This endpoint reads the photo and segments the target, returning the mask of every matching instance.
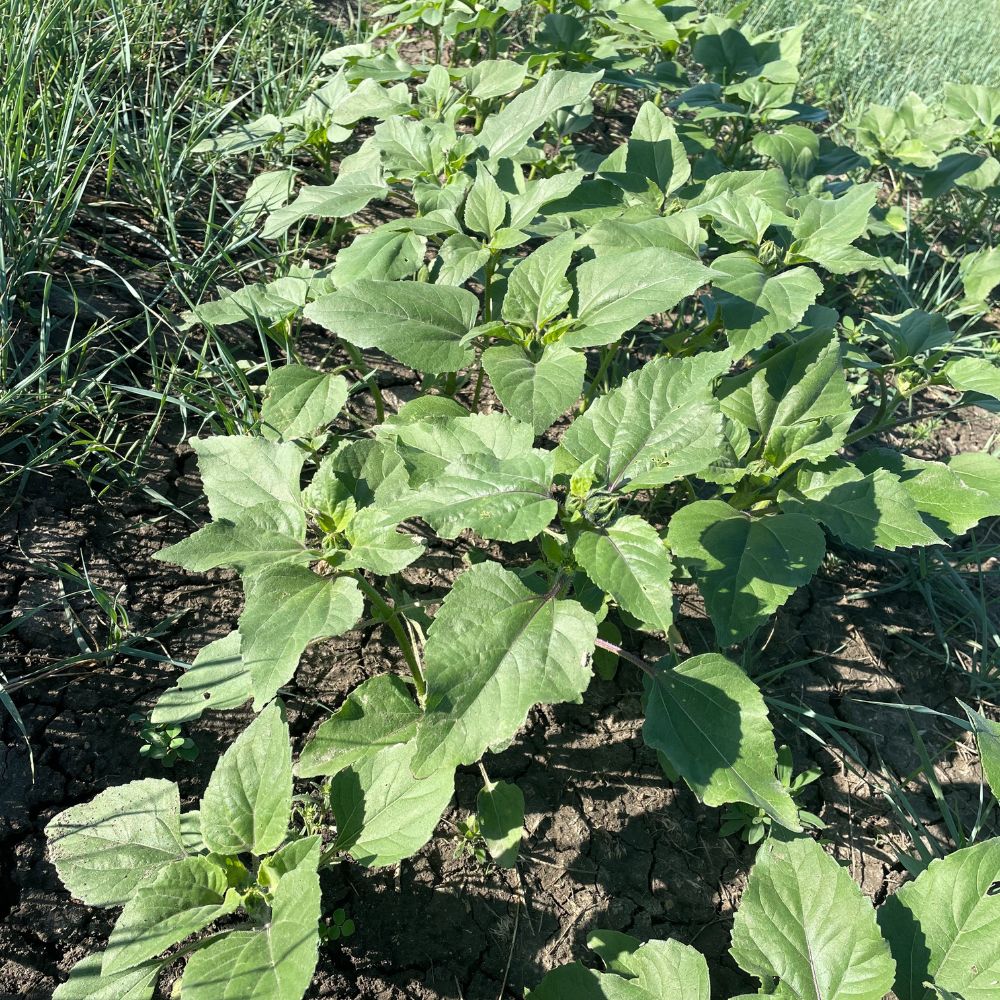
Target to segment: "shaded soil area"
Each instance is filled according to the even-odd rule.
[[[398,866],[370,872],[347,860],[324,875],[324,910],[343,907],[358,926],[352,938],[325,946],[309,996],[484,1000],[519,997],[550,967],[584,955],[588,932],[605,926],[641,937],[671,936],[702,949],[712,968],[713,996],[725,998],[754,986],[727,957],[731,922],[755,851],[736,837],[720,838],[720,811],[704,808],[685,787],[670,785],[641,737],[641,685],[638,672],[623,664],[612,681],[594,680],[582,704],[536,708],[511,748],[484,760],[491,777],[517,782],[526,798],[528,834],[516,872],[498,872],[458,852],[457,823],[474,809],[481,778],[476,768],[460,768],[455,798],[427,848]],[[153,560],[154,553],[192,527],[144,494],[100,505],[73,481],[35,481],[19,507],[0,522],[0,584],[2,671],[11,683],[67,657],[79,657],[73,668],[23,687],[15,695],[33,753],[34,777],[24,741],[5,712],[0,809],[0,997],[46,998],[79,958],[103,946],[116,914],[72,903],[45,856],[44,825],[55,813],[107,787],[148,775],[178,780],[186,806],[194,805],[220,753],[248,721],[246,712],[211,713],[187,730],[201,750],[197,761],[170,769],[139,757],[139,729],[127,715],[148,710],[179,669],[164,659],[189,662],[202,646],[233,628],[243,602],[233,573],[188,574]],[[948,841],[941,814],[923,778],[911,726],[923,736],[951,808],[971,825],[979,804],[980,780],[974,752],[936,715],[908,713],[898,706],[917,705],[956,715],[955,697],[970,701],[971,681],[960,654],[967,634],[956,628],[949,668],[918,587],[858,597],[903,579],[901,562],[865,563],[840,553],[779,613],[773,631],[752,641],[745,665],[764,685],[780,740],[793,748],[796,770],[817,766],[823,773],[801,802],[828,825],[822,836],[877,903],[906,877],[899,855],[914,852],[887,798],[901,791],[931,840]],[[297,746],[355,684],[376,672],[406,669],[389,638],[376,631],[359,631],[309,649],[286,698]],[[148,485],[200,524],[206,519],[193,452],[159,441]],[[969,420],[948,420],[928,439],[897,442],[926,457],[987,445],[998,421],[976,410]],[[55,574],[61,563],[72,567],[117,601],[127,615],[133,647],[152,656],[86,657],[108,646],[107,616],[80,584]],[[408,583],[432,604],[462,566],[466,540],[421,561]],[[680,630],[691,653],[712,647],[710,631],[694,589],[682,585]],[[652,658],[665,652],[652,641],[637,651]]]

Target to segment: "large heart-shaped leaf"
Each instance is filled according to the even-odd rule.
[[[646,680],[646,720],[642,729],[645,743],[662,753],[706,804],[716,806],[740,801],[761,809],[787,829],[801,830],[794,801],[775,776],[777,758],[772,730],[762,693],[738,665],[718,654],[706,654],[688,659],[674,669],[661,669]]]
[[[506,409],[514,416],[532,426],[536,434],[542,433],[578,399],[581,393],[586,369],[586,359],[584,355],[558,342],[545,346],[537,360],[533,359],[518,345],[489,347],[483,354],[482,363],[498,396]]]
[[[210,850],[222,854],[252,853],[261,856],[277,849],[288,835],[291,807],[292,785],[291,751],[288,727],[282,716],[281,706],[275,702],[266,708],[223,754],[211,776],[200,806],[201,835]]]
[[[760,849],[734,923],[732,953],[738,964],[773,989],[776,979],[780,984],[778,995],[804,1000],[881,1000],[893,985],[894,963],[880,934],[871,905],[846,871],[813,840],[804,838],[783,842],[771,839]]]
[[[185,856],[180,827],[180,801],[177,786],[172,782],[160,779],[143,779],[107,789],[87,803],[73,806],[54,817],[46,827],[49,856],[64,884],[74,896],[93,906],[111,906],[124,904],[139,886],[153,881],[161,869]]]
[[[359,279],[342,289],[321,297],[306,307],[305,316],[360,348],[377,348],[418,371],[433,373],[459,370],[472,359],[472,351],[463,340],[475,324],[479,303],[472,293],[456,287],[411,281],[382,281]]]
[[[1000,895],[995,890],[1000,881],[1000,839],[992,839],[932,861],[926,870],[890,897],[878,912],[879,923],[898,965],[893,989],[900,1000],[930,1000],[938,994],[925,983],[968,1000],[994,1000],[1000,983],[1000,950],[996,947],[1000,925]]]
[[[558,599],[555,592],[538,594],[528,589],[513,572],[489,561],[471,568],[456,581],[432,624],[425,649],[427,712],[419,725],[413,767],[416,775],[427,775],[441,767],[477,761],[488,747],[509,740],[523,723],[533,704],[578,700],[592,675],[589,660],[597,634],[594,618],[574,601]]]
[[[825,554],[825,541],[822,530],[809,516],[793,513],[753,518],[734,509],[722,500],[695,501],[674,514],[668,529],[668,544],[676,556],[688,563],[694,573],[720,643],[726,646],[744,639],[758,627],[800,587],[809,582]]]

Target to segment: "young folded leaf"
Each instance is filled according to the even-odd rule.
[[[265,927],[253,930],[235,930],[194,953],[187,965],[180,985],[182,1000],[217,1000],[221,997],[267,997],[273,1000],[301,1000],[308,988],[318,959],[320,901],[320,887],[317,869],[320,853],[320,841],[316,837],[309,852],[295,869],[282,876],[273,894],[270,917]]]

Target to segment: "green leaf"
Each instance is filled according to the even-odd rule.
[[[711,216],[713,229],[722,240],[733,245],[748,243],[755,247],[760,245],[767,230],[775,219],[772,210],[762,199],[750,194],[737,195],[731,192],[725,192],[712,201],[711,207],[702,211]]]
[[[438,251],[437,260],[439,267],[434,273],[434,282],[441,285],[460,286],[468,280],[489,261],[491,255],[489,249],[479,240],[468,236],[463,233],[455,233],[448,237],[441,245]]]
[[[112,931],[104,957],[103,972],[107,974],[122,972],[159,954],[220,918],[235,911],[240,905],[240,895],[229,888],[226,872],[223,868],[204,857],[189,857],[171,864],[161,870],[153,883],[140,888],[125,906]]]
[[[959,264],[959,271],[965,293],[966,301],[974,306],[985,306],[991,294],[1000,282],[1000,247],[982,248],[983,249],[964,255]]]
[[[417,747],[412,742],[387,747],[363,757],[335,774],[330,785],[330,802],[337,824],[336,848],[347,852],[365,867],[379,867],[393,864],[417,852],[430,838],[454,791],[453,767],[445,767],[429,771],[424,778],[416,778],[411,770]]]
[[[240,707],[252,697],[251,678],[240,654],[240,633],[234,630],[223,638],[210,643],[199,652],[191,665],[181,676],[175,685],[160,696],[150,716],[152,722],[157,725],[175,725],[199,718],[206,709],[224,710]]]
[[[721,402],[723,412],[759,435],[756,450],[763,460],[779,474],[796,461],[820,462],[838,451],[856,414],[841,363],[841,346],[837,334],[821,329],[776,352],[759,368],[730,380],[729,392]]]
[[[154,559],[178,565],[195,572],[202,572],[219,567],[235,567],[242,573],[252,572],[267,566],[285,563],[307,565],[316,558],[315,553],[307,549],[300,539],[273,529],[274,517],[266,512],[266,508],[251,508],[240,517],[239,523],[235,524],[228,520],[217,520],[201,528],[185,539],[154,554]]]
[[[533,704],[578,700],[590,681],[591,671],[588,661],[596,638],[595,618],[574,601],[557,599],[555,592],[536,594],[523,585],[515,574],[491,562],[475,566],[458,578],[431,625],[424,653],[427,688],[426,713],[418,728],[413,768],[418,777],[451,764],[476,762],[489,746],[503,743],[515,735]]]
[[[159,974],[163,966],[162,962],[147,962],[117,974],[104,974],[102,968],[104,952],[89,955],[77,963],[71,971],[68,980],[57,987],[53,994],[53,1000],[152,1000]]]
[[[885,902],[878,912],[879,923],[898,965],[893,988],[899,1000],[927,1000],[934,995],[933,989],[923,988],[928,981],[940,990],[952,991],[965,1000],[994,1000],[1000,980],[1000,954],[996,946],[1000,896],[994,893],[1000,877],[1000,839],[991,839],[935,860],[913,881],[906,884]]]
[[[266,395],[261,411],[262,435],[272,440],[309,437],[332,422],[340,412],[348,398],[348,383],[342,376],[314,371],[303,366],[291,364],[273,371],[266,382]]]
[[[389,746],[407,742],[414,736],[421,713],[404,682],[394,674],[383,674],[370,678],[352,691],[334,715],[320,725],[312,739],[304,746],[295,771],[301,777],[331,775]]]
[[[792,227],[793,241],[789,253],[790,257],[807,259],[819,264],[835,274],[849,273],[856,268],[849,266],[845,270],[841,263],[843,251],[867,230],[871,208],[875,206],[878,184],[873,182],[851,186],[844,195],[836,199],[823,198],[808,195],[792,199],[788,205],[798,216]]]
[[[673,606],[671,586],[672,565],[668,551],[655,529],[638,515],[622,517],[602,531],[585,531],[578,536],[573,546],[573,555],[579,565],[595,584],[613,597],[620,607],[637,618],[651,631],[668,632],[673,620]]]
[[[383,576],[390,576],[399,572],[418,558],[424,551],[424,546],[415,538],[384,525],[384,515],[373,506],[358,511],[347,526],[344,533],[350,547],[336,567],[341,570],[367,569]]]
[[[703,469],[721,455],[722,420],[712,395],[712,382],[729,364],[729,355],[720,352],[683,359],[657,358],[624,380],[621,386],[604,395],[569,426],[556,453],[556,473],[571,473],[596,455],[599,474],[612,490],[634,490],[649,485],[664,484]]]
[[[300,477],[305,454],[293,443],[277,443],[260,438],[240,436],[215,436],[191,441],[196,452],[203,485],[212,517],[217,520],[227,520],[237,524],[248,514],[254,515],[254,525],[259,528],[263,517],[270,519],[273,529],[301,541],[305,539],[305,516],[300,503]]]
[[[942,540],[925,524],[916,505],[897,477],[884,469],[878,469],[866,476],[859,470],[842,462],[831,460],[819,469],[805,469],[800,473],[794,490],[780,492],[778,498],[783,511],[804,513],[819,521],[845,543],[866,550],[881,548],[891,551],[901,547],[932,545]]]
[[[409,229],[389,228],[391,224],[380,226],[371,232],[355,237],[352,242],[338,251],[333,272],[333,277],[339,289],[361,278],[392,281],[407,278],[414,274],[423,263],[426,245],[426,240]]]
[[[677,135],[672,119],[662,112],[654,103],[646,101],[636,115],[627,149],[625,168],[626,174],[636,174],[652,182],[664,197],[681,187],[690,178],[691,170],[683,145]]]
[[[143,779],[107,789],[86,803],[70,807],[57,815],[45,826],[49,856],[63,883],[73,896],[92,906],[112,906],[125,904],[139,886],[152,882],[163,867],[185,856],[180,829],[180,800],[176,784],[162,779]]]
[[[503,320],[538,331],[566,309],[572,296],[572,288],[565,276],[572,260],[575,238],[574,233],[565,233],[546,243],[518,262],[511,271],[501,309]]]
[[[232,931],[224,937],[195,952],[187,964],[180,986],[181,1000],[234,1000],[247,997],[266,997],[270,1000],[301,1000],[309,987],[318,957],[318,923],[321,910],[319,877],[316,870],[321,847],[317,839],[310,853],[300,866],[283,876],[274,892],[270,921],[263,929]]]
[[[887,470],[897,477],[928,525],[942,537],[963,534],[984,518],[1000,514],[1000,500],[966,484],[959,473],[943,463],[919,460],[888,449],[871,449],[859,457],[856,464],[864,473],[871,473],[881,468]]]
[[[201,801],[200,812],[202,836],[210,850],[223,855],[250,852],[259,857],[276,850],[287,837],[291,811],[292,782],[291,751],[288,728],[279,703],[271,703],[240,735],[218,762]]]
[[[520,88],[525,79],[527,68],[525,64],[505,59],[479,61],[471,66],[462,78],[461,82],[471,97],[477,100],[484,101],[512,93]]]
[[[881,1000],[893,985],[894,963],[879,932],[872,907],[847,872],[814,841],[805,838],[784,842],[770,840],[761,847],[734,923],[732,955],[741,967],[770,986],[776,978],[782,985],[778,995],[805,1000]]]
[[[720,499],[690,503],[674,514],[668,528],[667,542],[675,556],[688,564],[694,573],[720,643],[728,646],[747,637],[758,627],[800,587],[809,582],[821,563],[825,550],[824,533],[811,518],[801,514],[779,514],[753,518],[734,509]]]
[[[221,289],[221,298],[201,303],[183,317],[190,324],[200,323],[215,327],[253,321],[269,326],[289,317],[298,314],[309,299],[312,283],[308,278],[290,275],[269,282],[249,284],[231,292]]]
[[[572,963],[555,968],[546,974],[537,987],[526,994],[527,1000],[659,1000],[631,981],[612,974],[603,974],[587,968],[578,963]]]
[[[957,475],[965,485],[988,495],[995,504],[1000,504],[1000,459],[985,452],[970,452],[949,457],[946,461],[948,468]]]
[[[588,98],[592,89],[601,78],[602,72],[590,74],[555,70],[544,74],[534,86],[518,95],[498,112],[488,118],[476,139],[479,146],[484,147],[491,159],[511,156],[519,152],[533,133],[561,108],[575,106]]]
[[[262,570],[245,580],[246,603],[239,624],[241,651],[245,666],[251,675],[255,710],[267,703],[292,676],[304,650],[311,642],[343,634],[359,620],[363,611],[363,601],[355,581],[347,578],[333,579],[319,575],[302,566],[278,566]]]
[[[694,948],[674,940],[651,940],[619,959],[621,965],[634,977],[633,983],[645,990],[654,997],[676,1000],[710,1000],[709,970],[704,956]]]
[[[777,758],[772,730],[762,693],[738,665],[718,654],[706,654],[688,659],[675,668],[658,670],[655,677],[646,679],[646,719],[642,730],[645,743],[663,754],[706,805],[717,806],[733,802],[744,802],[762,810],[787,829],[800,830],[796,807],[789,794],[775,776]]]
[[[410,471],[410,483],[415,487],[436,479],[453,460],[462,455],[491,455],[500,460],[512,459],[531,453],[534,435],[531,427],[505,414],[471,414],[461,417],[432,415],[412,422],[383,424],[377,432],[395,440],[397,451]]]
[[[545,346],[537,360],[533,360],[519,345],[489,347],[483,354],[482,362],[497,396],[510,413],[531,426],[536,435],[544,431],[574,404],[581,394],[586,368],[586,357],[558,342]]]
[[[665,217],[657,217],[646,219],[606,219],[598,222],[579,237],[579,244],[591,247],[599,258],[625,252],[653,247],[661,247],[690,258],[695,261],[699,261],[698,249],[705,235],[699,224],[697,211],[684,210]]]
[[[976,741],[983,773],[995,798],[1000,797],[1000,724],[991,720],[963,703],[959,701],[969,719]]]
[[[950,384],[958,390],[973,392],[1000,400],[1000,366],[985,358],[966,357],[950,361],[944,366],[943,373]]]
[[[651,247],[588,260],[575,270],[577,328],[564,336],[564,342],[570,346],[583,347],[610,344],[651,315],[667,311],[714,277],[714,272],[687,256],[658,247]]]
[[[471,529],[484,538],[511,542],[524,541],[539,534],[556,516],[558,505],[551,495],[552,469],[552,453],[533,451],[500,460],[491,454],[473,454],[456,458],[434,479],[385,508],[391,519],[421,516],[442,538],[455,538],[462,530]]]
[[[466,229],[474,233],[478,233],[490,239],[502,225],[506,214],[507,206],[506,199],[492,174],[481,162],[477,167],[476,176],[467,196],[464,209],[464,220]]]
[[[459,370],[471,360],[472,352],[462,339],[475,325],[479,302],[475,295],[461,288],[411,281],[393,282],[358,279],[345,288],[320,298],[306,307],[305,316],[359,348],[375,348],[422,372],[434,373]]]
[[[928,313],[914,308],[895,315],[870,314],[867,318],[870,327],[889,344],[894,358],[898,361],[928,353],[951,342],[953,335],[945,317],[937,313]]]
[[[519,786],[500,781],[486,783],[477,795],[477,813],[480,831],[486,843],[490,855],[499,867],[509,869],[515,866],[521,840],[524,835],[524,797]]]
[[[750,253],[740,253],[722,255],[713,262],[712,267],[726,276],[714,279],[713,298],[720,308],[730,344],[740,356],[764,346],[776,335],[794,329],[802,320],[810,306],[814,304],[822,291],[822,282],[811,268],[798,267],[772,276]]]
[[[368,173],[342,175],[331,186],[303,186],[298,195],[291,203],[275,210],[267,218],[261,232],[261,238],[272,239],[282,236],[291,226],[307,217],[317,217],[327,219],[345,218],[361,210],[371,201],[388,193],[389,187],[381,180],[373,179]]]
[[[641,945],[641,941],[633,936],[621,932],[600,928],[596,928],[590,932],[587,942],[587,947],[598,955],[608,970],[615,973],[628,976],[632,975],[626,964],[629,955],[635,952]]]

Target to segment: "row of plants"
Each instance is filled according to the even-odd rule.
[[[198,809],[182,813],[176,784],[151,778],[110,790],[55,817],[48,829],[51,857],[70,892],[93,906],[124,906],[106,950],[80,963],[56,996],[151,997],[163,966],[185,956],[181,997],[304,996],[317,961],[320,869],[331,864],[393,865],[424,847],[453,796],[455,770],[509,747],[535,705],[581,700],[593,678],[624,664],[643,678],[644,737],[670,781],[684,781],[707,806],[743,804],[765,815],[774,833],[761,850],[734,931],[734,958],[768,993],[798,997],[987,996],[1000,972],[988,945],[999,856],[992,841],[933,865],[874,915],[850,877],[807,835],[779,762],[763,692],[735,660],[834,548],[844,554],[940,545],[1000,511],[1000,459],[980,452],[927,462],[886,446],[888,432],[914,419],[1000,399],[1000,368],[980,322],[1000,273],[1000,258],[986,245],[955,256],[938,237],[959,218],[975,240],[996,221],[1000,90],[952,88],[945,108],[872,109],[852,130],[827,128],[822,110],[796,100],[801,31],[747,35],[734,17],[704,16],[680,2],[439,2],[384,5],[367,41],[326,54],[330,74],[304,105],[224,133],[202,145],[208,156],[267,154],[290,164],[260,173],[246,195],[244,219],[263,218],[262,237],[282,241],[295,229],[307,255],[286,273],[195,307],[189,325],[255,324],[292,352],[306,323],[330,333],[345,362],[330,372],[290,363],[267,378],[255,433],[193,440],[212,521],[159,556],[194,572],[237,569],[246,599],[236,630],[207,646],[153,710],[152,723],[171,727],[251,703],[258,717],[221,758]],[[362,626],[389,630],[407,672],[368,677],[293,756],[280,697],[308,645]],[[596,947],[607,973],[571,966],[550,973],[532,996],[709,996],[704,960],[682,945],[604,934]],[[523,794],[484,773],[476,822],[497,865],[514,865],[523,830]],[[432,618],[407,581],[407,569],[464,533],[478,542]],[[675,622],[675,583],[697,586],[718,647],[696,656]],[[934,308],[892,309],[918,267],[950,291]],[[417,397],[393,409],[378,384],[385,357],[414,372]],[[664,641],[657,661],[634,652],[643,633]],[[431,65],[408,54],[423,38],[435,46]]]

